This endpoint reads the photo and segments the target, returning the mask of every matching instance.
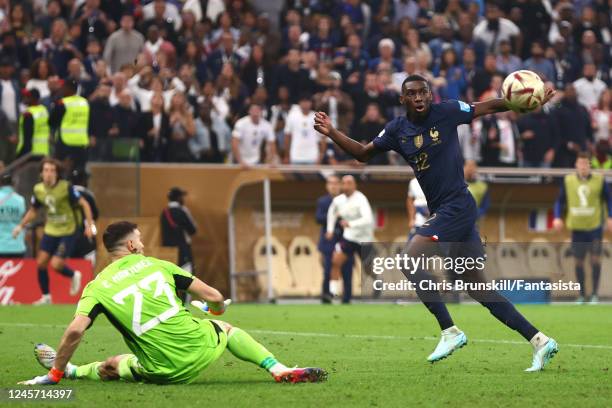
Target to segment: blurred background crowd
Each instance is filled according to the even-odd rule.
[[[394,116],[404,114],[398,98],[402,80],[414,72],[426,76],[432,84],[434,100],[457,99],[473,102],[499,95],[504,76],[518,69],[531,69],[560,91],[546,108],[520,117],[510,112],[487,117],[458,129],[464,156],[486,166],[571,167],[580,150],[591,150],[595,167],[612,168],[609,144],[612,115],[610,87],[611,42],[611,8],[607,0],[520,0],[499,2],[479,0],[183,0],[0,0],[0,160],[7,164],[30,151],[54,152],[58,143],[82,148],[64,151],[61,156],[80,155],[96,161],[127,160],[183,162],[238,163],[246,167],[260,163],[321,164],[353,163],[312,128],[314,110],[325,110],[338,128],[362,143],[370,142]],[[82,125],[86,114],[86,140],[60,137]],[[391,153],[374,158],[372,164],[404,164]],[[87,107],[73,112],[75,94],[87,100]],[[41,107],[45,108],[50,120],[48,130],[41,126]],[[48,151],[37,145],[46,131],[51,144]]]

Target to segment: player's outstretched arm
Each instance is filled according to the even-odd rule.
[[[500,112],[505,112],[510,110],[503,98],[494,98],[482,102],[474,103],[474,118]]]
[[[510,109],[507,105],[504,99],[500,98],[494,98],[481,102],[474,103],[474,118],[485,115],[508,111]],[[555,89],[548,87],[545,92],[545,96],[544,100],[541,105],[543,106],[545,104],[553,97],[555,93]]]
[[[54,368],[63,372],[65,369],[67,364],[77,348],[85,332],[92,322],[90,317],[77,314],[64,333],[60,343],[54,365]]]
[[[218,290],[206,284],[199,279],[194,277],[194,278],[187,290],[196,300],[205,300],[209,308],[210,313],[217,315],[222,314],[225,308],[224,297]]]
[[[77,315],[73,320],[64,333],[52,367],[46,375],[38,376],[28,380],[19,382],[19,384],[28,385],[54,385],[60,382],[63,377],[68,362],[76,350],[86,330],[91,323],[91,319],[87,316]]]
[[[317,112],[315,115],[315,123],[314,128],[320,133],[328,137],[344,150],[345,152],[361,162],[366,162],[376,155],[378,151],[372,142],[364,145],[350,138],[338,130],[332,125],[329,117],[323,112]]]

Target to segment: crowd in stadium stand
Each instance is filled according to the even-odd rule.
[[[0,161],[9,162],[27,150],[20,138],[23,111],[29,114],[25,102],[34,94],[51,113],[62,97],[65,81],[77,85],[76,93],[89,101],[88,143],[90,160],[134,159],[123,147],[131,141],[139,151],[139,161],[238,163],[245,166],[261,163],[281,164],[352,163],[350,159],[312,129],[314,110],[325,110],[339,129],[365,144],[373,139],[393,116],[404,114],[398,99],[402,79],[416,72],[431,81],[434,101],[453,98],[473,102],[499,95],[502,82],[507,73],[520,69],[534,70],[561,92],[543,109],[518,118],[513,112],[489,116],[459,128],[464,156],[486,166],[572,166],[577,151],[591,150],[596,166],[610,168],[609,144],[611,123],[610,67],[612,38],[610,7],[607,0],[520,0],[499,2],[478,0],[286,0],[276,12],[267,0],[0,0]],[[371,164],[402,164],[399,157],[392,154],[376,157]]]

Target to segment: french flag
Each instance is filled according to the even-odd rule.
[[[548,231],[552,229],[553,225],[554,214],[552,209],[544,209],[536,209],[531,211],[529,215],[529,230],[536,232],[543,232]]]

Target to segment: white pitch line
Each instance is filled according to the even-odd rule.
[[[60,327],[62,328],[67,327],[67,324],[64,326],[60,324],[46,324],[24,323],[20,323],[4,322],[0,322],[0,326],[24,327],[42,327],[49,328]]]
[[[254,333],[293,336],[315,337],[338,338],[370,339],[379,340],[433,340],[438,341],[440,338],[428,336],[422,337],[403,336],[381,335],[338,334],[332,333],[304,332],[277,331],[269,330],[264,330],[252,329],[247,332]],[[468,341],[479,343],[497,343],[517,345],[524,345],[529,344],[525,341],[500,340],[486,339],[472,339],[468,338]],[[587,348],[612,350],[612,345],[573,344],[560,343],[560,346],[563,346],[579,348]]]
[[[428,336],[421,337],[407,336],[381,335],[355,334],[321,333],[323,332],[304,332],[282,331],[254,329],[244,329],[250,333],[289,336],[332,338],[368,339],[375,340],[419,340],[436,341],[440,338]],[[0,326],[19,327],[26,327],[65,328],[65,326],[58,324],[45,324],[23,323],[0,322]],[[527,345],[525,341],[502,340],[484,339],[468,339],[470,342],[481,343],[521,345]],[[559,343],[563,347],[583,348],[612,350],[612,345],[575,344],[565,343]],[[114,328],[110,325],[98,325],[94,327]]]

